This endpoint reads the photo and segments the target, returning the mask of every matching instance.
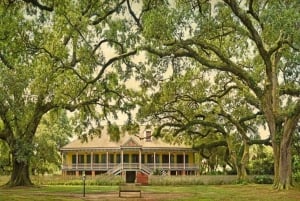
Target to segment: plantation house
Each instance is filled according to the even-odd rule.
[[[195,155],[196,151],[187,146],[181,145],[172,145],[161,140],[154,138],[151,134],[151,130],[144,129],[137,135],[130,135],[126,133],[121,134],[121,139],[117,142],[111,141],[109,135],[104,131],[102,131],[101,138],[94,138],[87,141],[89,142],[83,142],[80,140],[75,140],[61,148],[62,158],[62,175],[80,175],[84,172],[86,175],[113,174],[117,175],[119,174],[126,175],[126,180],[131,178],[134,179],[137,174],[146,175],[157,173],[159,174],[178,175],[193,175],[198,173],[199,167],[195,162]]]

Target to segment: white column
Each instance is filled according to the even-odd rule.
[[[142,158],[141,149],[139,149],[139,169],[142,169]]]
[[[155,152],[153,153],[154,155],[153,159],[154,157],[154,170],[156,170],[156,153]]]
[[[169,172],[171,169],[171,153],[169,151]]]
[[[65,153],[61,152],[62,164],[62,168],[64,165],[64,154]]]
[[[123,154],[123,150],[121,150],[121,169],[124,169],[123,156],[124,152]]]
[[[109,164],[108,165],[109,162],[109,158],[108,157],[109,155],[107,150],[106,155],[106,165],[108,170]]]
[[[185,155],[185,152],[183,152],[183,156],[184,166],[184,171],[186,168],[186,164],[185,157],[186,159]]]
[[[76,152],[76,171],[78,168],[78,152]]]
[[[90,155],[91,159],[90,157],[91,162],[90,160],[91,166],[91,170],[93,170],[93,152],[91,152],[91,157]]]

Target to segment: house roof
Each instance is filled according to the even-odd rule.
[[[101,137],[97,137],[91,138],[86,142],[82,142],[82,140],[78,139],[72,141],[68,144],[61,148],[62,152],[72,151],[95,150],[113,150],[128,149],[132,149],[155,150],[173,150],[193,151],[191,147],[183,144],[179,145],[176,145],[168,143],[159,138],[151,137],[151,140],[146,140],[145,135],[146,129],[141,130],[138,135],[131,135],[127,133],[121,134],[120,140],[117,142],[111,140],[109,135],[104,129],[101,133]]]

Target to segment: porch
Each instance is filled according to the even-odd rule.
[[[62,165],[62,170],[65,175],[80,175],[84,171],[86,175],[91,175],[93,176],[101,174],[112,174],[117,175],[127,171],[132,171],[141,172],[148,175],[152,174],[156,171],[160,171],[162,175],[163,174],[172,175],[192,175],[197,174],[199,167],[195,164],[175,163],[177,164],[171,163],[146,163],[148,164],[140,163],[109,163],[105,164],[101,163],[79,163],[77,164],[69,164],[71,165],[66,164]]]

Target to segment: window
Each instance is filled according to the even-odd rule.
[[[169,155],[163,154],[162,157],[162,163],[169,163]]]
[[[121,156],[122,155],[118,154],[116,156],[116,161],[117,163],[121,163]]]
[[[78,163],[84,163],[85,162],[84,159],[84,155],[78,155]]]
[[[183,163],[185,161],[183,159],[183,155],[177,155],[177,163]]]
[[[170,161],[171,159],[170,163],[174,163],[175,161],[174,157],[175,158],[174,154],[171,154],[171,156]]]
[[[185,155],[185,163],[189,163],[189,155]]]
[[[132,163],[138,163],[139,161],[139,155],[137,154],[132,154]]]
[[[87,157],[86,160],[87,163],[91,163],[91,155],[90,154],[85,157]]]
[[[155,161],[156,163],[160,163],[161,162],[161,158],[160,155],[156,154],[158,155],[155,155]]]
[[[93,157],[93,163],[99,163],[99,154],[94,154]]]
[[[146,131],[146,135],[145,138],[146,136],[146,141],[149,142],[151,141],[151,131]]]
[[[72,155],[72,164],[76,164],[76,155]]]
[[[154,163],[154,155],[152,154],[148,154],[147,157],[147,163]]]
[[[129,154],[124,154],[123,157],[123,162],[125,163],[129,163]]]
[[[107,159],[106,154],[101,154],[101,161],[100,159],[101,163],[106,163],[107,161]]]
[[[110,163],[114,163],[114,154],[109,154],[109,161]]]

